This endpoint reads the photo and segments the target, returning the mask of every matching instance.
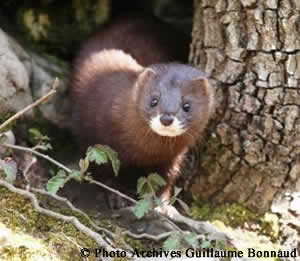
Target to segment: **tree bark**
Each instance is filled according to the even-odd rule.
[[[190,62],[197,66],[207,73],[216,89],[216,96],[217,104],[215,117],[207,132],[209,137],[201,149],[201,157],[197,172],[188,184],[189,190],[196,199],[218,203],[233,202],[245,203],[248,207],[261,210],[268,209],[288,192],[292,197],[289,203],[295,200],[299,203],[300,179],[300,23],[300,0],[196,0],[194,22],[190,55]]]

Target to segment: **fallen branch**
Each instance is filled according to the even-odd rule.
[[[72,216],[66,216],[44,208],[40,207],[39,203],[36,197],[33,193],[15,187],[9,183],[5,181],[0,179],[0,185],[5,187],[10,191],[17,194],[25,197],[30,199],[33,205],[33,206],[37,212],[63,221],[72,223],[76,228],[89,237],[95,240],[99,247],[103,247],[110,251],[114,251],[116,249],[111,246],[105,242],[101,235],[95,232],[86,226],[81,223],[76,217]]]
[[[0,146],[1,146],[17,150],[26,152],[31,153],[52,163],[65,171],[70,174],[72,173],[72,170],[59,162],[55,160],[49,156],[39,152],[30,148],[25,147],[16,145],[9,144],[3,143],[5,144],[0,144]],[[102,187],[111,192],[115,193],[121,197],[126,199],[132,202],[132,203],[136,203],[137,201],[123,193],[108,186],[100,182],[98,182],[87,177],[84,177],[84,180],[89,181],[87,182],[92,183]]]
[[[207,234],[207,238],[211,240],[229,240],[231,239],[230,235],[227,234],[222,232],[218,232],[214,226],[208,222],[206,221],[196,221],[186,217],[182,215],[177,211],[175,207],[168,205],[167,207],[163,209],[163,213],[167,218],[176,223],[181,223],[186,225],[190,227],[191,231],[194,231],[198,233]]]
[[[174,232],[175,231],[171,231],[159,234],[160,235],[153,235],[145,233],[139,234],[132,233],[131,231],[127,230],[122,233],[124,235],[126,235],[136,239],[146,239],[151,240],[157,242],[158,242],[171,236]],[[205,236],[203,235],[197,235],[197,239],[205,239]],[[189,234],[191,232],[187,231],[181,231],[185,234]]]
[[[97,231],[101,231],[105,233],[111,237],[112,239],[116,239],[115,238],[114,234],[110,231],[104,228],[98,226],[92,221],[88,215],[79,209],[74,206],[68,199],[57,195],[54,195],[42,189],[30,188],[31,191],[37,193],[42,194],[40,195],[45,195],[58,201],[65,203],[72,211],[76,212],[81,215],[85,217],[89,222],[92,227]]]
[[[100,182],[96,181],[91,178],[87,177],[86,177],[83,179],[89,182],[89,183],[97,185],[104,188],[105,189],[110,191],[122,197],[135,204],[137,203],[137,201],[123,193],[108,186]]]
[[[56,93],[59,82],[58,78],[56,78],[53,84],[53,86],[51,90],[45,95],[33,103],[29,105],[22,110],[18,112],[11,117],[2,124],[0,126],[0,131],[6,128],[9,124],[17,119],[25,113],[31,109],[46,101],[50,98]]]

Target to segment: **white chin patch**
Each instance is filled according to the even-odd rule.
[[[178,136],[184,133],[185,131],[185,130],[182,126],[181,122],[180,122],[175,116],[172,124],[168,126],[165,126],[161,124],[160,119],[161,115],[157,115],[157,116],[152,118],[150,122],[150,126],[153,131],[158,134],[162,136],[166,136],[173,137]]]

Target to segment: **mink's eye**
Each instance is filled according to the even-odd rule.
[[[190,110],[191,106],[189,102],[185,102],[182,107],[185,112],[188,112]]]
[[[158,105],[158,99],[157,98],[153,98],[151,101],[150,105],[152,106],[150,107],[154,107]]]

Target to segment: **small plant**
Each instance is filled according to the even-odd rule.
[[[112,165],[113,171],[117,177],[119,170],[120,166],[120,162],[118,158],[118,154],[108,146],[100,145],[96,145],[92,147],[89,147],[86,153],[86,157],[80,160],[79,163],[80,170],[72,170],[72,172],[68,174],[62,169],[59,170],[56,175],[49,180],[47,184],[47,191],[52,194],[56,194],[59,189],[63,188],[66,183],[72,179],[74,179],[78,181],[82,181],[85,176],[89,175],[88,170],[90,162],[94,162],[99,165],[108,163],[110,161]]]
[[[32,128],[28,130],[29,135],[29,139],[32,144],[34,144],[34,147],[31,149],[37,150],[41,150],[46,151],[52,149],[52,147],[50,143],[50,138],[47,136],[42,134],[39,130],[35,128]]]
[[[144,177],[139,178],[137,185],[137,192],[140,198],[140,199],[137,203],[135,209],[135,213],[136,217],[140,219],[141,218],[151,210],[155,208],[156,207],[163,207],[165,203],[166,202],[162,202],[160,198],[156,196],[157,193],[160,188],[166,185],[165,181],[161,176],[156,173],[152,173],[147,177],[148,178]],[[171,197],[167,203],[171,205],[175,203],[177,197],[181,190],[180,188],[175,187],[174,191],[174,195]]]

